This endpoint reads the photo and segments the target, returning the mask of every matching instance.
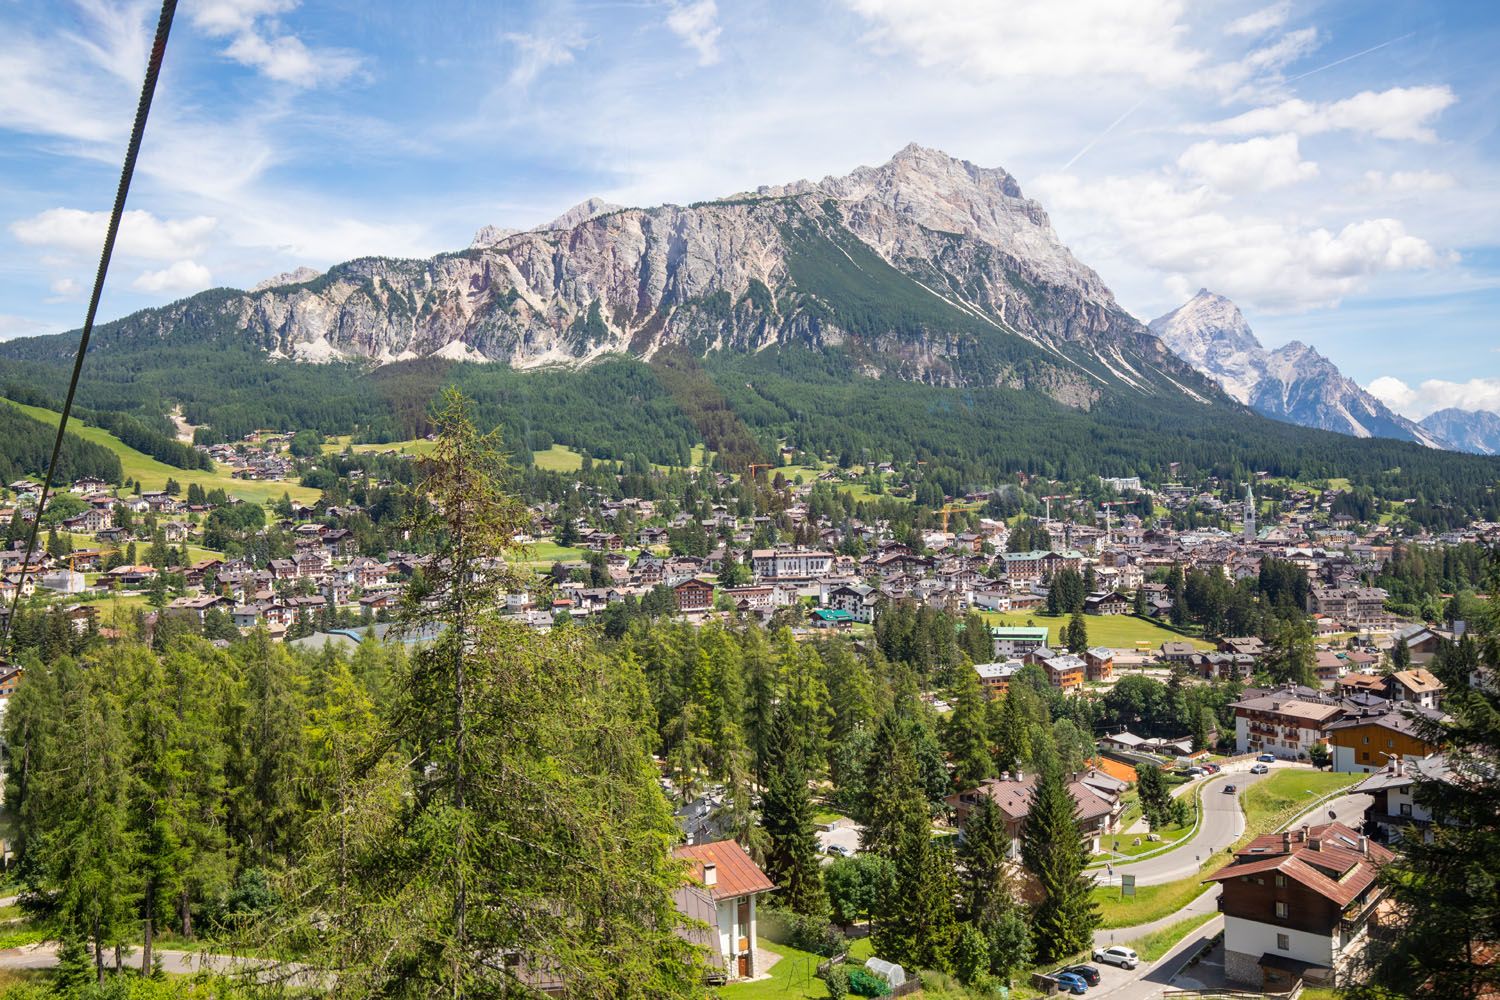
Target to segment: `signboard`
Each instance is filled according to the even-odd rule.
[[[1134,896],[1136,893],[1136,876],[1132,874],[1121,874],[1121,890],[1122,896]]]

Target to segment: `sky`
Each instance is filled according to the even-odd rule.
[[[1500,7],[1484,2],[1329,0],[641,0],[516,3],[500,0],[182,0],[100,315],[109,318],[215,286],[246,287],[280,272],[373,254],[418,257],[464,247],[483,224],[528,228],[593,195],[626,205],[685,203],[883,162],[909,141],[1012,172],[1079,258],[1097,270],[1125,308],[1146,322],[1205,287],[1233,298],[1267,347],[1302,339],[1399,411],[1415,418],[1447,405],[1500,410],[1500,67]],[[81,322],[155,21],[156,5],[138,0],[0,0],[0,338],[75,329]]]

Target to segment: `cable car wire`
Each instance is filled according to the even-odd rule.
[[[129,141],[70,380],[40,496],[36,506],[20,576],[4,628],[4,645],[8,648],[11,631],[36,545],[41,518],[47,504],[100,301],[152,102],[178,0],[163,0]]]

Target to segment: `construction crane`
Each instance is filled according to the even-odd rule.
[[[1070,498],[1072,494],[1063,494],[1061,495],[1049,495],[1042,498],[1046,506],[1045,521],[1050,522],[1052,519],[1050,513],[1050,502],[1055,499],[1062,500]]]
[[[945,535],[948,532],[949,518],[950,513],[964,511],[968,509],[962,506],[950,504],[945,504],[939,512],[942,519],[942,531]]]

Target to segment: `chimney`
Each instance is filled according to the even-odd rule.
[[[1299,842],[1303,843],[1307,843],[1310,831],[1310,826],[1304,823],[1300,828],[1299,835]]]
[[[1292,844],[1292,835],[1291,831],[1285,831],[1282,836],[1283,842],[1283,849],[1289,851]]]
[[[1001,780],[1008,783],[1011,779],[1011,772],[1008,770],[1001,775]]]
[[[705,887],[713,888],[717,883],[717,865],[708,861],[703,864],[703,874],[702,881]]]
[[[1310,849],[1314,851],[1321,851],[1322,845],[1321,838],[1313,837],[1315,838],[1310,839],[1309,844]]]
[[[1368,855],[1368,837],[1361,835],[1358,840],[1358,848],[1360,853],[1364,855]]]
[[[1024,777],[1022,771],[1018,768],[1015,773],[1015,780],[1018,782],[1022,781]]]

